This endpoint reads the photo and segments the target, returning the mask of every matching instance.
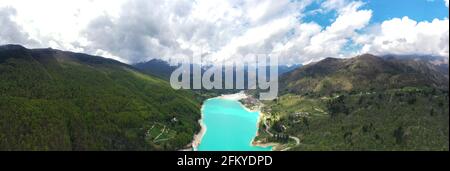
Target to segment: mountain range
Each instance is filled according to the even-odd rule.
[[[281,76],[280,81],[282,85],[281,91],[293,93],[318,93],[327,94],[344,91],[381,90],[406,87],[408,86],[415,87],[431,87],[444,90],[448,90],[449,86],[448,67],[448,63],[443,63],[435,64],[427,58],[416,56],[417,58],[408,57],[410,58],[391,56],[382,56],[380,57],[369,54],[365,54],[351,58],[344,59],[332,58],[327,58],[318,62],[310,64]]]
[[[169,80],[170,78],[170,74],[179,67],[177,66],[171,65],[167,62],[163,60],[159,59],[152,59],[152,60],[145,62],[133,64],[134,67],[140,70],[145,73],[157,76],[164,79]],[[301,67],[303,65],[299,64],[295,64],[293,65],[279,65],[278,68],[278,74],[281,75],[294,70]],[[202,67],[202,73],[209,68],[211,67],[209,66],[206,66]],[[248,65],[244,66],[244,73],[246,74],[248,71]],[[235,75],[236,71],[235,72],[235,68],[233,74]],[[191,67],[193,66],[192,64]]]
[[[156,59],[143,63],[129,65],[114,60],[101,57],[52,49],[28,49],[19,45],[0,45],[0,150],[177,150],[189,147],[194,134],[200,130],[199,124],[201,104],[206,97],[212,97],[225,93],[220,90],[203,91],[173,90],[168,82],[170,75],[177,67]],[[329,58],[306,65],[279,66],[280,97],[273,101],[264,102],[267,126],[262,123],[258,139],[270,142],[278,141],[277,137],[296,136],[302,143],[291,150],[353,150],[358,149],[399,150],[448,149],[448,92],[449,86],[448,59],[440,57],[421,55],[395,55],[375,56],[368,53],[351,58]],[[276,133],[271,137],[264,133],[266,129]],[[427,135],[436,141],[426,143]]]

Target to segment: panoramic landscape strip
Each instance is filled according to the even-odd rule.
[[[250,0],[116,0],[57,0],[0,0],[0,151],[156,151],[169,151],[175,154],[191,154],[178,156],[184,165],[192,155],[226,152],[239,154],[228,163],[246,159],[269,165],[281,161],[269,156],[279,151],[449,151],[449,0]],[[268,155],[244,156],[248,153]],[[204,160],[213,163],[220,161]]]

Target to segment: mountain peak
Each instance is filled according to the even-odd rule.
[[[363,54],[355,57],[358,59],[370,59],[368,60],[373,59],[382,59],[380,57],[367,53],[365,54]]]
[[[0,45],[0,50],[26,50],[26,48],[20,45],[14,44],[7,44],[5,45]]]
[[[340,58],[328,57],[320,61],[323,62],[328,62],[340,60],[338,59]]]
[[[410,58],[406,58],[402,61],[389,60],[370,54],[364,54],[352,58],[344,59],[328,58],[293,71],[283,75],[281,79],[283,83],[284,91],[300,93],[314,92],[325,93],[325,94],[335,92],[342,91],[363,90],[376,89],[380,90],[400,88],[410,86],[415,86],[419,87],[423,86],[441,89],[448,89],[448,71],[448,66],[440,68],[425,62],[418,62]]]

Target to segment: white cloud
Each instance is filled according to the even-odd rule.
[[[223,47],[216,53],[213,56],[218,60],[226,59],[226,58],[238,53],[243,54],[252,52],[253,53],[270,53],[270,49],[260,48],[265,46],[266,41],[272,38],[281,36],[294,26],[295,22],[295,17],[287,16],[287,17],[274,20],[264,25],[248,29],[243,35],[233,38],[228,44]],[[271,41],[267,43],[272,43]],[[246,51],[248,52],[241,52]]]
[[[445,4],[448,8],[449,6],[449,0],[443,0],[445,1]]]
[[[367,34],[361,36],[366,37],[359,43],[365,44],[362,51],[371,53],[380,54],[394,53],[395,54],[429,54],[445,56],[449,56],[449,23],[448,19],[441,20],[435,19],[431,22],[424,21],[420,22],[415,21],[406,17],[400,18],[395,18],[391,20],[385,21],[375,29],[377,32],[370,32]]]
[[[22,27],[15,22],[16,17],[17,13],[15,9],[8,7],[0,7],[0,44],[4,44],[8,43],[13,44],[37,44],[37,42],[31,39],[28,34],[24,31]]]
[[[42,0],[38,1],[22,0],[0,0],[0,13],[0,43],[20,43],[32,48],[37,47],[50,47],[105,56],[128,63],[144,61],[153,58],[167,58],[180,54],[189,55],[202,53],[212,55],[211,61],[225,59],[229,56],[238,53],[276,53],[280,55],[282,63],[300,63],[317,60],[327,56],[344,57],[360,52],[383,53],[430,53],[448,56],[448,25],[448,19],[429,22],[417,22],[407,18],[390,20],[376,25],[370,24],[372,10],[362,8],[366,5],[362,1],[339,0],[320,1],[316,0],[201,0],[114,0]],[[333,23],[328,26],[320,25],[313,21],[304,22],[305,17],[312,15],[321,15],[334,10],[337,15],[329,20]],[[304,9],[313,2],[318,2],[321,6],[313,12]],[[349,45],[361,45],[364,49],[351,51],[344,49]]]
[[[336,10],[340,10],[344,8],[349,4],[348,0],[325,0],[321,5],[323,10],[325,11]]]
[[[211,61],[223,60],[236,53],[259,52],[270,53],[274,44],[286,38],[286,34],[298,23],[298,18],[303,10],[311,1],[299,1],[281,0],[277,1],[267,0],[250,0],[212,1],[208,0],[184,1],[177,1],[136,0],[126,3],[123,10],[118,17],[102,16],[92,21],[84,32],[86,38],[92,43],[88,48],[100,49],[122,57],[132,62],[147,60],[151,58],[166,58],[181,54],[189,55],[202,53],[212,55]]]
[[[31,39],[37,40],[40,44],[36,47],[42,47],[52,46],[54,48],[69,50],[82,50],[72,44],[76,43],[85,43],[85,41],[79,33],[85,28],[91,19],[105,13],[112,15],[117,14],[121,6],[121,2],[116,0],[112,2],[108,0],[41,0],[37,1],[23,0],[2,0],[0,3],[0,7],[9,7],[14,8],[17,12],[15,23],[21,26],[25,32],[29,35]],[[36,46],[31,45],[27,45],[31,48]]]
[[[305,62],[318,60],[324,57],[328,57],[332,56],[337,57],[343,57],[347,55],[343,50],[344,46],[354,37],[357,35],[356,31],[362,29],[368,25],[372,15],[372,10],[360,10],[360,8],[364,3],[357,1],[345,5],[340,5],[342,1],[328,1],[322,5],[324,5],[324,9],[331,7],[341,6],[339,9],[333,9],[338,11],[338,16],[334,22],[328,27],[324,28],[314,23],[299,23],[296,29],[297,34],[289,41],[282,45],[278,46],[275,52],[279,53],[281,57],[290,62]]]
[[[340,10],[339,15],[336,20],[332,25],[328,27],[322,32],[316,35],[311,38],[311,44],[305,48],[307,52],[320,56],[339,54],[343,46],[354,36],[356,36],[356,31],[361,29],[368,25],[370,20],[372,16],[372,10],[358,10],[363,4],[360,2],[354,2],[341,9]]]

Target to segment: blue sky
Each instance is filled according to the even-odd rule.
[[[407,16],[412,19],[418,21],[431,21],[436,18],[441,19],[448,18],[449,13],[444,1],[442,0],[367,0],[367,8],[374,10],[373,15],[372,22],[380,22],[391,19],[395,17],[400,17]]]
[[[361,9],[369,9],[373,11],[372,19],[371,19],[370,23],[380,23],[384,21],[389,20],[393,18],[401,18],[407,16],[411,19],[418,21],[430,21],[430,22],[434,19],[441,19],[448,18],[449,14],[449,10],[445,5],[445,1],[441,0],[362,0],[366,3]],[[302,20],[309,22],[309,21],[313,21],[323,26],[327,26],[331,24],[336,17],[337,13],[336,11],[330,11],[324,14],[309,15]],[[315,10],[321,8],[321,3],[325,0],[318,0],[307,7],[307,11]]]
[[[315,0],[303,10],[304,15],[299,20],[306,23],[316,23],[321,26],[323,30],[329,29],[335,22],[337,18],[344,15],[338,11],[346,7],[346,5],[357,2],[362,2],[357,11],[369,10],[371,13],[370,19],[365,23],[365,28],[352,30],[359,35],[349,36],[340,46],[339,54],[345,56],[349,56],[361,53],[390,54],[430,54],[435,55],[448,56],[448,18],[449,16],[448,1],[442,0],[363,0],[359,1],[343,0]],[[423,35],[433,34],[435,31],[440,33],[434,35],[422,36]],[[332,11],[329,6],[325,7],[327,3],[331,4]],[[430,47],[423,48],[429,44],[435,44]],[[339,37],[338,33],[330,37]],[[364,39],[372,39],[369,41],[359,41]],[[425,50],[433,48],[435,50]]]

